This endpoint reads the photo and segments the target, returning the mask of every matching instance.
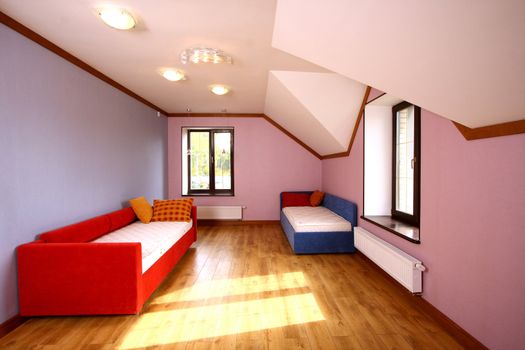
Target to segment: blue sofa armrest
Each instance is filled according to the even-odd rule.
[[[352,202],[336,196],[326,193],[322,203],[322,207],[323,206],[337,214],[342,217],[348,221],[352,224],[352,229],[357,226],[357,205]]]

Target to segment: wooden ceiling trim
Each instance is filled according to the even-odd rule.
[[[503,123],[487,126],[475,128],[470,128],[456,122],[452,122],[467,141],[476,140],[480,139],[496,137],[512,135],[523,133],[525,133],[525,119],[521,120]]]
[[[188,112],[190,113],[170,113],[166,116],[178,118],[185,117],[189,118],[196,117],[204,118],[205,117],[212,117],[216,118],[220,117],[227,118],[264,118],[264,114],[260,113],[194,113]]]
[[[112,79],[83,61],[53,43],[7,15],[0,11],[0,22],[15,31],[66,60],[71,63],[96,77],[138,101],[165,115],[169,114],[159,107],[122,85]]]
[[[345,152],[335,153],[327,155],[322,156],[322,159],[330,159],[343,157],[347,157],[350,153],[361,122],[366,104],[367,104],[371,89],[371,87],[367,85],[362,101],[352,134],[347,150]]]
[[[270,117],[264,114],[263,118],[271,124],[278,129],[297,143],[312,154],[319,159],[322,159],[322,156],[303,142],[298,138],[290,132],[275,121]]]

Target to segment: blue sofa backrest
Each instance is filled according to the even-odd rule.
[[[336,196],[326,193],[323,200],[322,205],[327,208],[349,221],[352,225],[352,227],[357,227],[357,205],[354,203]]]

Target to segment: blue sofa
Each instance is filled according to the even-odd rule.
[[[282,201],[283,193],[280,194],[280,219],[282,228],[295,254],[310,254],[333,253],[351,253],[355,251],[353,229],[357,224],[357,205],[354,203],[336,196],[326,193],[323,200],[322,205],[347,220],[352,224],[352,230],[348,232],[295,232],[292,226],[282,211]],[[303,191],[301,192],[286,192],[289,193],[307,193],[311,194],[312,192]]]

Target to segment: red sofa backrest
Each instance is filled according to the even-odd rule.
[[[133,208],[127,208],[103,215],[78,223],[67,226],[41,234],[39,238],[46,243],[73,243],[88,242],[98,238],[106,234],[129,224],[136,220],[136,216],[132,209]]]
[[[133,222],[137,220],[137,216],[131,207],[123,209],[107,214],[109,218],[110,224],[110,232],[114,231],[128,225]]]

